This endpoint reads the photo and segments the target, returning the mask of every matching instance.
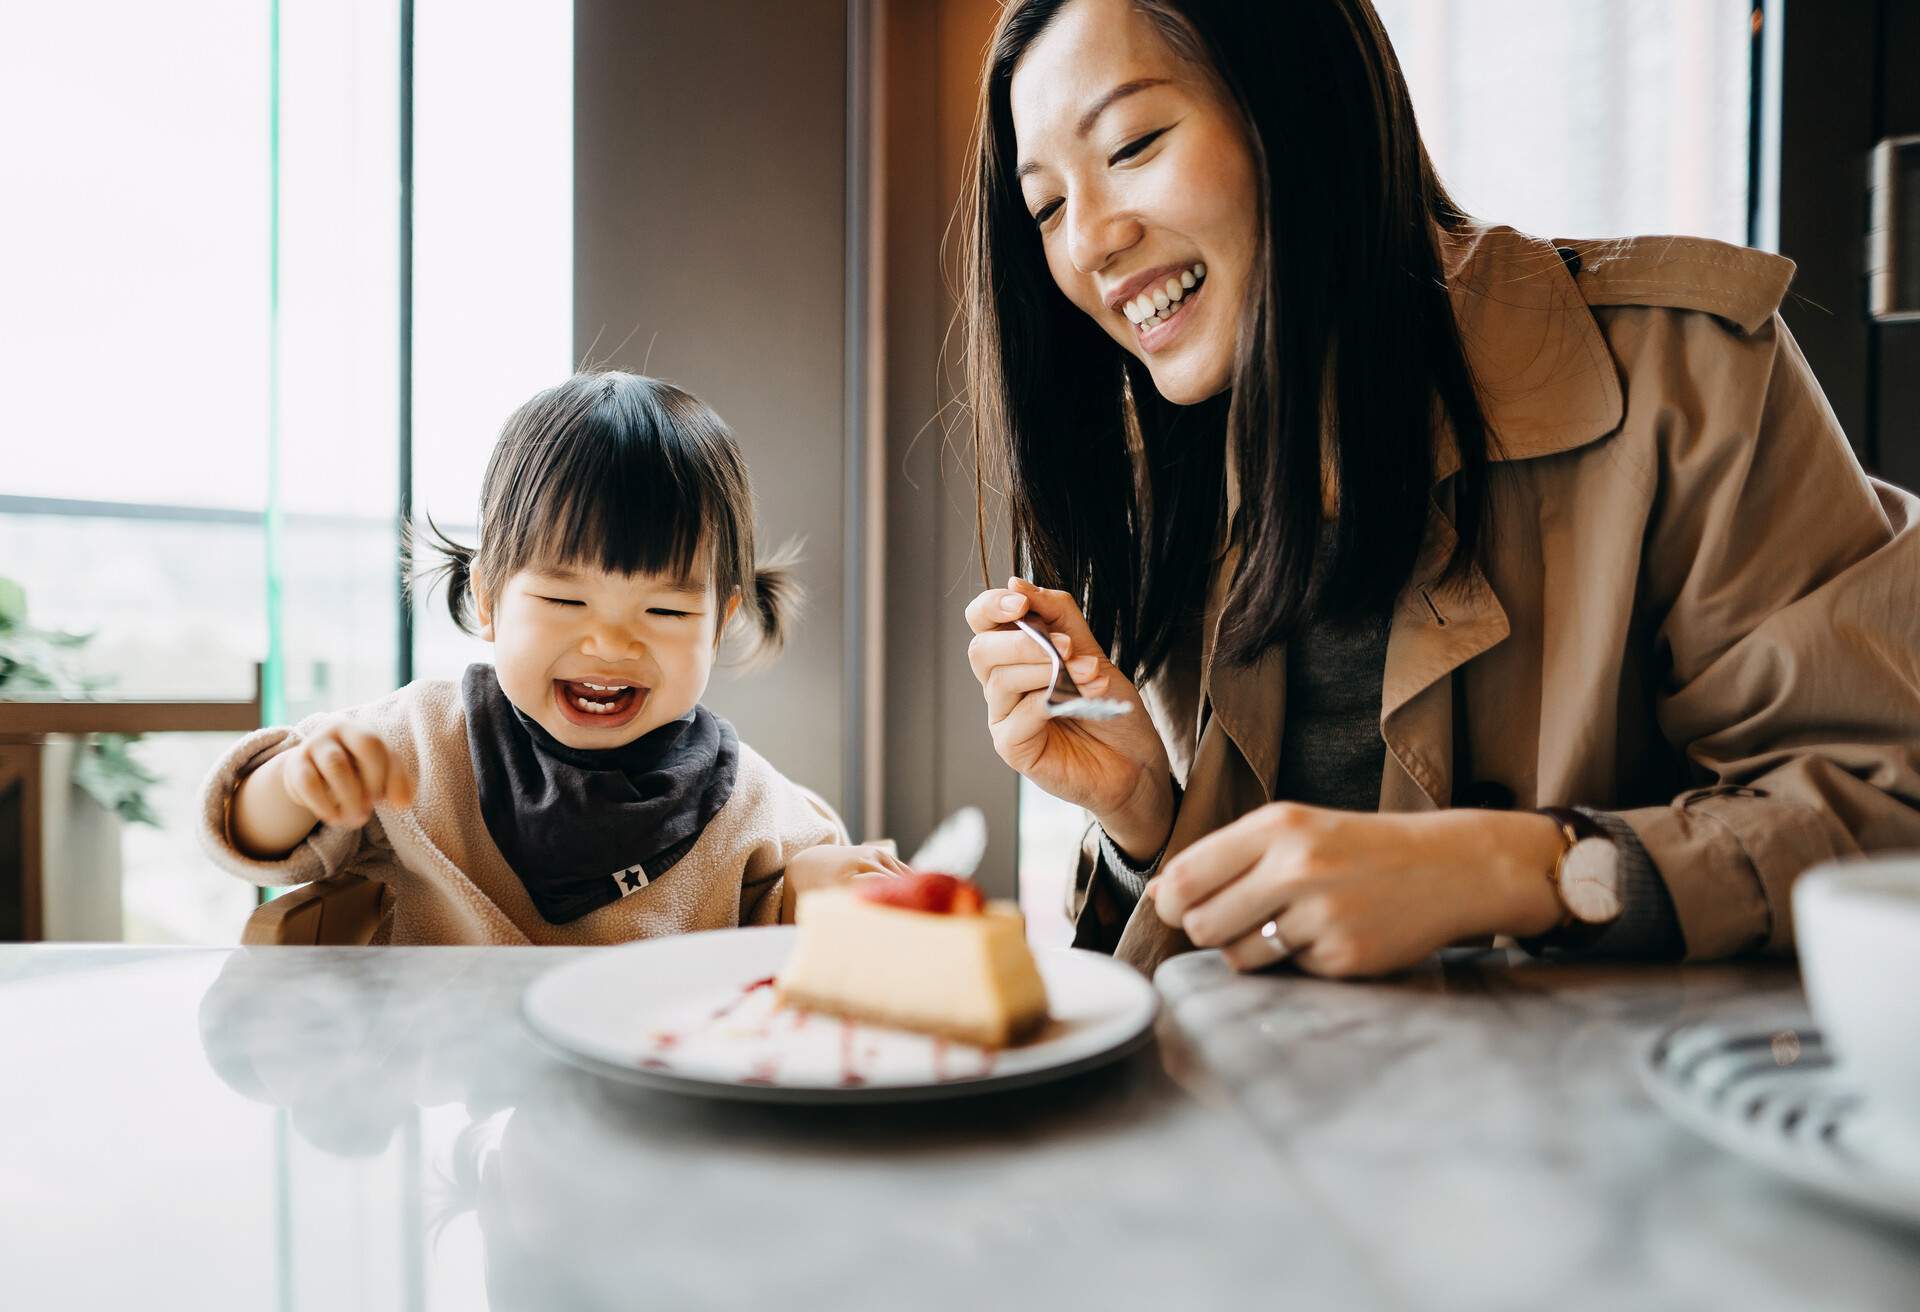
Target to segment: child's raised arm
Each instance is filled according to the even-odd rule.
[[[234,844],[242,853],[257,860],[277,860],[291,851],[321,822],[342,825],[365,825],[380,800],[401,808],[413,801],[414,781],[404,764],[374,733],[342,717],[324,722],[294,748],[276,756],[241,781],[232,801],[229,820]]]

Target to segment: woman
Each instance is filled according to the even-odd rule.
[[[1404,968],[1448,943],[1505,934],[1538,949],[1691,960],[1793,945],[1788,889],[1803,868],[1833,855],[1920,842],[1920,501],[1864,476],[1776,309],[1793,269],[1787,260],[1699,239],[1549,244],[1464,216],[1433,174],[1392,49],[1367,0],[1015,0],[1002,12],[983,80],[965,285],[970,395],[985,475],[1007,489],[1015,558],[1029,574],[970,603],[971,656],[1001,758],[1095,818],[1073,896],[1079,941],[1147,968],[1190,945],[1219,947],[1242,970],[1289,958],[1316,974],[1365,976]],[[1047,718],[1045,655],[1009,622],[1044,622],[1082,689],[1147,711],[1100,723]]]

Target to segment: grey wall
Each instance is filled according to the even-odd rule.
[[[741,439],[759,498],[762,541],[769,547],[796,533],[807,538],[802,577],[812,600],[796,640],[777,664],[759,673],[718,672],[706,700],[782,770],[844,807],[843,583],[846,320],[846,5],[841,0],[575,0],[575,341],[577,358],[659,375],[691,390],[723,415]]]
[[[969,670],[964,605],[982,588],[974,525],[975,492],[968,417],[953,401],[961,374],[961,336],[953,323],[958,227],[948,229],[965,175],[981,54],[997,13],[993,0],[889,0],[880,6],[882,185],[879,203],[884,297],[886,572],[885,603],[885,827],[908,851],[942,816],[963,805],[977,805],[987,814],[990,846],[977,878],[996,895],[1013,895],[1018,844],[1018,778],[994,753],[979,685]],[[1001,509],[992,505],[995,582],[1010,574]]]

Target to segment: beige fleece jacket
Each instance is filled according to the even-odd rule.
[[[288,886],[351,872],[387,884],[395,897],[388,918],[373,941],[406,944],[591,945],[743,925],[775,923],[781,906],[783,872],[793,854],[819,844],[848,842],[843,824],[823,799],[786,778],[743,742],[734,793],[684,857],[656,881],[565,925],[546,922],[493,841],[480,814],[459,687],[454,681],[416,681],[376,703],[347,712],[397,752],[416,778],[416,802],[403,811],[381,803],[364,827],[320,825],[285,858],[269,861],[250,859],[231,842],[228,809],[240,781],[266,761],[295,745],[325,716],[313,716],[294,728],[264,728],[242,739],[215,764],[204,785],[198,826],[202,845],[222,869],[259,886]]]

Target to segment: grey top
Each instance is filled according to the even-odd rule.
[[[1383,616],[1350,625],[1321,620],[1310,623],[1288,643],[1286,664],[1285,723],[1274,796],[1317,806],[1356,811],[1377,811],[1386,749],[1379,726],[1389,621]]]
[[[1286,719],[1274,796],[1315,806],[1358,811],[1377,811],[1386,748],[1378,726],[1390,620],[1384,616],[1352,625],[1317,620],[1305,626],[1288,644],[1286,656]],[[1682,945],[1671,897],[1640,840],[1629,824],[1608,813],[1581,807],[1620,848],[1623,910],[1619,919],[1600,936],[1580,949],[1581,955],[1655,959],[1677,958]],[[1161,858],[1140,866],[1131,862],[1101,831],[1101,870],[1123,906],[1137,902]]]
[[[10,1308],[541,1308],[1111,1309],[1288,1306],[1476,1312],[1504,1308],[1910,1309],[1920,1281],[1920,1235],[1861,1220],[1715,1148],[1657,1112],[1638,1086],[1634,1061],[1676,1012],[1747,998],[1784,1030],[1801,1004],[1793,967],[1783,964],[1558,971],[1508,953],[1450,954],[1390,983],[1340,984],[1292,975],[1238,976],[1206,951],[1173,958],[1159,971],[1159,1042],[1098,1073],[964,1103],[851,1109],[732,1106],[605,1084],[544,1052],[519,1021],[520,990],[543,970],[597,948],[171,949],[0,945],[0,1029],[14,1078],[0,1079],[0,1270]]]

